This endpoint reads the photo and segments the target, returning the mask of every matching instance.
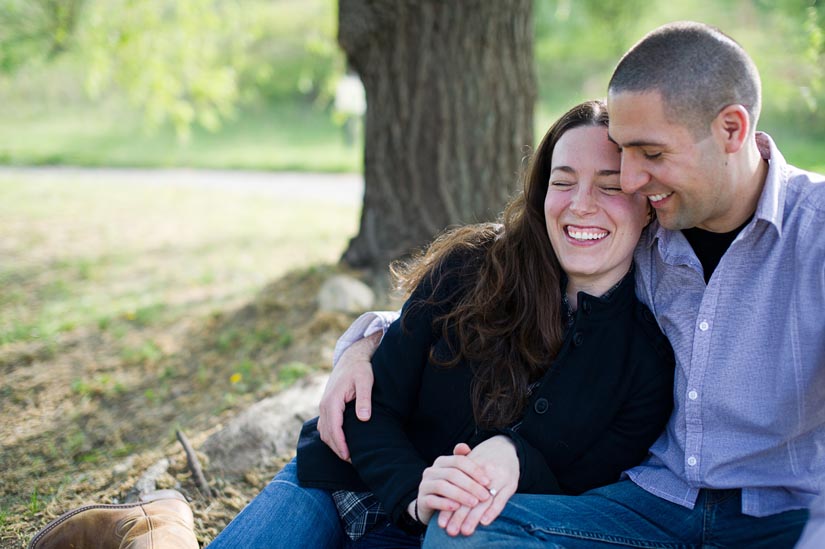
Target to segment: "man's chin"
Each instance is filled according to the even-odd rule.
[[[660,226],[670,230],[677,231],[686,228],[679,218],[672,215],[664,214],[657,211],[656,214],[656,218]]]

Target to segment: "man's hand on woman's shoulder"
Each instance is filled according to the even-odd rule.
[[[320,413],[317,427],[322,440],[343,460],[351,461],[343,430],[343,414],[347,403],[355,399],[357,417],[363,421],[369,421],[371,414],[371,396],[373,381],[373,373],[370,361],[381,339],[381,331],[354,343],[344,351],[338,363],[331,373],[319,406]]]

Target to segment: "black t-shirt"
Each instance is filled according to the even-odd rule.
[[[724,233],[717,233],[697,228],[684,229],[682,232],[690,244],[701,263],[703,268],[705,282],[708,283],[715,269],[718,265],[722,257],[741,230],[751,221],[752,215],[741,225],[732,231]]]

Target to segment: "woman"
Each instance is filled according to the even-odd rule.
[[[292,461],[213,542],[209,547],[417,547],[426,524],[439,511],[438,524],[449,532],[469,534],[478,522],[490,523],[514,492],[577,494],[616,480],[622,471],[640,462],[670,416],[674,360],[670,347],[649,312],[635,297],[632,261],[634,247],[651,214],[644,197],[623,194],[619,186],[620,157],[617,146],[607,138],[607,114],[603,103],[592,101],[574,107],[550,128],[532,159],[524,189],[505,210],[501,224],[474,225],[448,232],[437,240],[423,257],[395,270],[399,282],[410,294],[399,320],[390,326],[374,356],[373,414],[369,423],[357,421],[351,404],[344,415],[353,466],[340,460],[318,437],[314,421],[304,426],[298,452],[299,486],[295,484],[296,466]],[[67,546],[93,523],[97,532],[122,514],[146,510],[143,503],[136,506],[89,506],[92,512],[108,507],[84,523],[76,513],[69,513],[42,531]],[[190,544],[195,544],[190,513],[156,513],[148,523],[161,526],[160,535],[184,529]]]
[[[370,422],[359,422],[351,403],[344,416],[353,465],[340,461],[318,437],[314,421],[305,425],[298,450],[298,475],[303,486],[330,490],[353,547],[415,546],[434,512],[443,511],[442,527],[454,512],[459,526],[471,513],[476,521],[492,519],[485,511],[514,492],[577,494],[616,480],[621,472],[640,461],[663,428],[672,407],[673,352],[647,309],[636,299],[632,265],[633,249],[651,214],[643,196],[623,194],[619,184],[620,155],[617,146],[608,140],[606,106],[593,100],[573,108],[551,127],[533,158],[523,191],[505,210],[501,224],[474,225],[451,231],[436,240],[424,256],[395,272],[401,286],[410,293],[399,320],[389,328],[373,358],[373,412]],[[506,490],[448,456],[504,438],[518,456],[518,485]]]

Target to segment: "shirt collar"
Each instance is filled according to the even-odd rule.
[[[759,199],[754,217],[768,222],[775,226],[780,236],[782,235],[782,229],[785,198],[787,187],[784,183],[787,176],[787,163],[770,136],[763,132],[757,132],[755,137],[758,149],[763,159],[768,160],[768,171],[762,193]]]

